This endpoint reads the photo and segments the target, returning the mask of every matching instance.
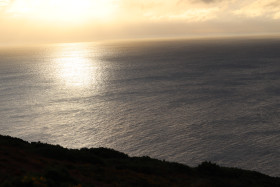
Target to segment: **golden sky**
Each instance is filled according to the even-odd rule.
[[[126,38],[180,37],[204,36],[265,34],[276,34],[280,33],[280,0],[66,0],[65,0],[0,0],[0,42],[5,43],[28,42],[60,42],[83,41],[89,41]]]

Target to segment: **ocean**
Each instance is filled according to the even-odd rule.
[[[211,161],[223,166],[237,167],[261,172],[273,176],[280,176],[280,38],[213,38],[211,39],[186,39],[122,41],[91,43],[72,43],[18,47],[0,47],[0,134],[21,138],[27,141],[39,141],[71,148],[94,147],[109,147],[133,156],[148,156],[169,161],[174,161],[192,166],[196,166],[203,161]]]

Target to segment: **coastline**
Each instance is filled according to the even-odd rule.
[[[210,162],[204,162],[194,168],[181,164],[172,162],[162,161],[145,156],[143,157],[130,157],[125,154],[111,149],[103,148],[97,148],[67,149],[60,146],[37,142],[30,143],[14,137],[0,135],[0,186],[171,186],[235,186],[280,186],[280,178],[267,176],[258,172],[226,167],[222,167]]]

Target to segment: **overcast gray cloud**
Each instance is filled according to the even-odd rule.
[[[207,3],[211,3],[223,1],[230,1],[228,0],[179,0],[178,3],[178,4],[185,3],[202,3],[200,2]]]
[[[212,3],[217,1],[219,0],[198,0],[203,2],[206,3]],[[222,0],[220,0],[220,1],[221,1]]]

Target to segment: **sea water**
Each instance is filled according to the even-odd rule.
[[[28,141],[38,141],[61,145],[70,148],[95,147],[108,147],[124,152],[132,156],[148,156],[195,166],[203,161],[211,161],[221,165],[253,170],[280,177],[280,39],[256,39],[237,38],[233,39],[163,40],[151,40],[96,43],[78,43],[17,47],[0,47],[0,134],[18,137]]]

